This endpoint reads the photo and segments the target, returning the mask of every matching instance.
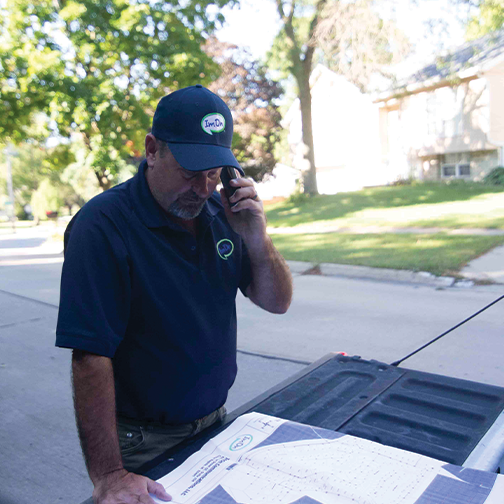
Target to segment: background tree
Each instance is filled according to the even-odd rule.
[[[476,39],[490,33],[501,29],[504,24],[504,0],[481,0],[476,2],[472,1],[470,3],[473,8],[473,13],[469,18],[466,29],[466,39],[471,40]]]
[[[5,119],[0,127],[0,139],[18,141],[26,136],[24,131],[34,112],[43,109],[48,113],[52,131],[64,137],[80,134],[90,159],[86,162],[92,167],[101,188],[105,190],[112,185],[128,159],[143,150],[143,139],[150,126],[155,103],[172,88],[185,86],[197,82],[207,83],[217,77],[218,68],[201,49],[206,37],[223,18],[219,13],[213,17],[207,8],[211,5],[221,7],[235,0],[189,0],[184,2],[155,0],[6,0],[1,12],[0,37],[0,91],[0,114]]]
[[[316,177],[311,116],[311,95],[309,79],[316,60],[323,62],[332,70],[342,74],[362,89],[366,89],[374,72],[385,71],[385,67],[393,63],[395,56],[403,56],[406,52],[406,38],[394,27],[393,23],[382,18],[377,7],[380,2],[373,0],[357,0],[353,2],[343,2],[336,0],[318,0],[314,2],[299,0],[275,0],[282,27],[274,43],[269,58],[270,63],[285,74],[291,74],[296,82],[302,121],[302,137],[305,149],[304,156],[303,176],[304,192],[310,195],[318,194]]]
[[[67,166],[75,161],[73,153],[66,144],[61,144],[51,148],[46,147],[44,139],[37,139],[37,135],[40,131],[41,125],[33,125],[28,128],[30,138],[16,146],[15,155],[11,157],[12,178],[14,190],[14,206],[15,214],[22,219],[25,215],[24,206],[30,204],[32,193],[37,190],[43,180],[47,179],[56,185],[62,185],[61,177]],[[2,192],[7,194],[7,180],[2,180]],[[5,146],[0,146],[4,163],[5,161]]]
[[[276,102],[282,93],[282,89],[280,85],[267,76],[267,70],[264,65],[252,59],[249,53],[232,44],[220,42],[213,36],[208,41],[203,48],[206,54],[211,57],[218,64],[221,71],[220,77],[209,85],[209,89],[222,97],[232,111],[234,123],[234,131],[232,148],[234,153],[247,175],[259,182],[266,178],[272,171],[276,164],[275,153],[275,147],[278,142],[282,128],[280,124],[281,116]]]

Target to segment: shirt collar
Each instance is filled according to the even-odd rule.
[[[146,160],[142,160],[137,173],[133,178],[130,192],[133,205],[133,209],[145,226],[150,228],[169,227],[180,231],[180,227],[169,218],[153,196],[148,185],[146,177],[146,171],[148,167]],[[211,221],[220,210],[220,205],[215,202],[213,196],[206,201],[202,211],[198,218],[201,218],[204,226]]]

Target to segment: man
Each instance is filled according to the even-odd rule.
[[[228,200],[224,191],[214,194],[222,167],[232,166],[243,173],[230,149],[233,130],[231,112],[220,98],[198,84],[172,93],[159,102],[153,121],[152,133],[145,137],[146,158],[135,177],[90,200],[72,220],[66,233],[56,345],[73,349],[72,362],[75,409],[80,439],[97,504],[152,502],[149,492],[163,500],[171,499],[161,485],[133,472],[142,464],[223,417],[227,393],[236,376],[236,315],[235,298],[238,288],[257,305],[273,313],[285,313],[292,297],[292,280],[287,266],[267,235],[265,213],[251,181],[240,177],[230,183],[237,190]]]

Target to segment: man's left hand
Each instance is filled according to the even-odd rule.
[[[259,198],[255,189],[252,181],[246,178],[237,178],[231,180],[230,184],[237,189],[228,201],[225,190],[221,188],[221,199],[225,209],[226,216],[230,224],[234,231],[240,234],[245,243],[248,247],[263,240],[266,235],[266,218],[264,213],[263,204]]]

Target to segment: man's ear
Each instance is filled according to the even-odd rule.
[[[155,162],[156,154],[158,147],[156,139],[150,132],[145,138],[145,154],[148,166],[153,167]]]

